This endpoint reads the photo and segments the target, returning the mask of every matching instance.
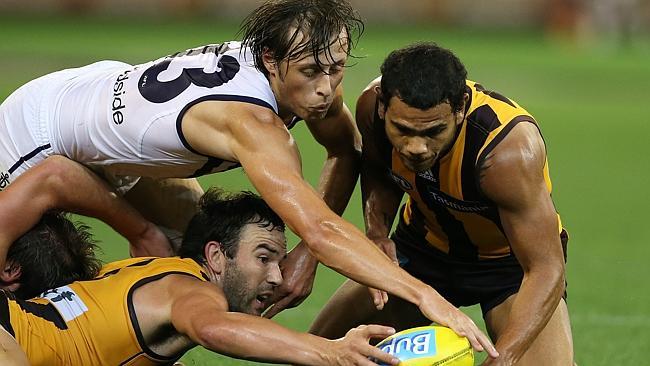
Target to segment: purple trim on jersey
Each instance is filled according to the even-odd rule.
[[[24,163],[31,159],[39,153],[44,150],[48,149],[52,146],[49,143],[38,147],[26,155],[22,157],[11,166],[8,171],[10,174],[12,173],[19,167]]]
[[[229,101],[249,103],[268,108],[275,112],[274,108],[270,104],[263,100],[257,98],[237,95],[219,94],[214,94],[201,97],[187,104],[180,112],[177,118],[176,127],[178,135],[183,145],[190,151],[198,155],[209,157],[211,156],[200,153],[191,147],[183,134],[181,126],[183,116],[187,111],[188,109],[197,104],[204,101]]]

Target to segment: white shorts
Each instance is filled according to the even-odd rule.
[[[47,107],[44,102],[48,97],[49,89],[48,85],[51,80],[47,76],[32,81],[22,86],[8,97],[0,106],[0,190],[4,189],[8,184],[25,171],[54,153],[50,143],[46,120],[47,116]]]
[[[0,106],[0,191],[5,188],[20,175],[52,155],[57,154],[55,142],[51,140],[50,128],[59,93],[66,83],[77,74],[79,69],[68,69],[43,76],[27,83],[12,93]],[[124,176],[116,176],[104,171],[104,167],[93,167],[94,171],[108,181],[109,185],[113,186],[119,194],[124,194],[137,183],[140,177]],[[95,67],[102,67],[111,62],[107,61],[86,66],[85,69],[90,70]]]

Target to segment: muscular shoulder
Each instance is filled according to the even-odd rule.
[[[366,135],[372,128],[378,96],[378,88],[380,85],[381,77],[378,77],[369,83],[358,98],[356,106],[356,118],[358,126],[362,134]]]
[[[274,111],[266,107],[248,103],[232,101],[203,101],[193,106],[183,118],[182,126],[183,132],[189,143],[193,148],[202,154],[228,160],[238,161],[229,147],[241,138],[249,138],[262,135],[271,131],[284,135],[289,135],[281,119],[276,115]]]
[[[546,161],[546,152],[544,143],[537,126],[531,122],[522,122],[517,124],[495,148],[489,153],[480,165],[480,185],[482,190],[487,196],[498,204],[516,201],[517,196],[527,195],[530,189],[537,189],[544,184],[544,168]]]
[[[263,124],[282,125],[282,122],[273,110],[264,106],[250,103],[235,101],[203,101],[192,107],[188,112],[192,117],[200,119],[203,123],[229,128],[236,128],[243,124]]]

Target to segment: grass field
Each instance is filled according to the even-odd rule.
[[[541,124],[547,144],[554,187],[554,200],[570,233],[568,272],[569,300],[577,363],[583,365],[648,365],[647,347],[650,343],[650,288],[646,263],[650,249],[650,226],[646,221],[650,195],[647,187],[650,182],[647,142],[650,137],[650,90],[650,46],[647,40],[638,40],[625,49],[597,43],[588,46],[552,42],[536,31],[500,31],[441,29],[425,27],[403,27],[369,24],[356,54],[362,57],[347,72],[345,83],[348,105],[352,107],[359,92],[378,72],[378,64],[391,49],[419,40],[432,40],[455,51],[465,63],[471,78],[516,100],[531,112]],[[36,18],[2,16],[0,20],[0,71],[0,101],[26,81],[51,71],[82,65],[99,59],[113,59],[138,63],[193,46],[233,39],[238,25],[205,20],[190,22],[100,19]],[[313,295],[299,308],[282,313],[276,320],[294,329],[305,330],[322,305],[343,279],[327,269],[320,269]],[[316,182],[324,155],[302,125],[293,130],[302,152],[305,174],[310,183]],[[101,224],[91,221],[103,248],[105,260],[123,258],[127,254],[125,241]],[[252,188],[240,170],[201,179],[203,186],[218,185],[234,190]],[[195,349],[184,358],[188,365],[240,365],[244,363]],[[344,216],[360,227],[362,226],[358,191]],[[469,309],[469,313],[478,320],[479,310]]]

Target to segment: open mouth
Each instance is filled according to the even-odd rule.
[[[261,295],[257,295],[256,300],[262,304],[265,304],[267,300],[271,297],[271,294],[259,294]]]

